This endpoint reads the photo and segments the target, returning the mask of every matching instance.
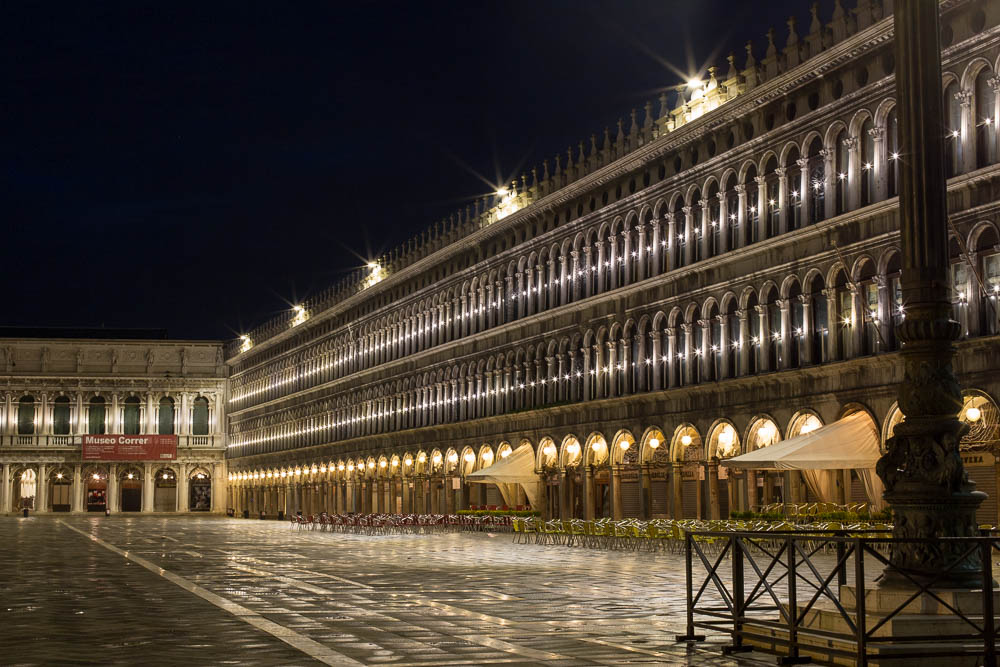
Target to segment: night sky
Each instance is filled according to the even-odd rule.
[[[21,2],[0,4],[3,92],[0,96],[0,214],[4,219],[0,258],[6,290],[1,325],[38,326],[161,327],[175,338],[231,338],[333,282],[349,270],[493,189],[473,172],[495,185],[568,148],[609,127],[707,63],[726,69],[725,55],[733,49],[742,68],[746,39],[753,39],[758,60],[764,56],[766,28],[774,24],[778,49],[784,46],[787,16],[796,13],[800,38],[809,31],[807,2],[644,1],[276,2]],[[820,17],[828,22],[831,2],[823,2]]]

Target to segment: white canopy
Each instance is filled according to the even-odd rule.
[[[733,468],[756,469],[801,470],[812,493],[824,501],[833,501],[835,494],[836,476],[833,470],[856,469],[863,482],[870,504],[879,509],[884,505],[882,498],[883,485],[875,473],[875,465],[880,457],[879,438],[870,419],[866,414],[859,412],[847,416],[831,424],[775,444],[729,459],[722,460],[720,464]]]
[[[496,483],[508,507],[516,505],[516,488],[513,484],[521,484],[527,497],[529,504],[535,509],[536,503],[538,476],[535,472],[535,458],[531,445],[523,444],[505,458],[501,459],[492,465],[469,474],[465,478],[466,482],[485,483]]]

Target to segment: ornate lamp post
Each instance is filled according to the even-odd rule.
[[[975,510],[986,496],[969,481],[959,454],[959,442],[968,427],[957,418],[964,402],[951,365],[961,326],[951,319],[947,233],[947,213],[938,6],[937,0],[897,0],[894,10],[897,110],[901,151],[900,219],[903,263],[901,279],[906,319],[896,328],[903,345],[904,378],[899,390],[899,406],[907,419],[898,425],[877,468],[895,515],[894,538],[933,538],[976,535]],[[895,545],[881,585],[885,587],[912,587],[912,580],[923,583],[939,575],[956,561],[963,550],[938,542]],[[981,586],[981,565],[977,551],[935,583],[937,587]]]

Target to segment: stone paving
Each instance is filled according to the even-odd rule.
[[[0,518],[0,643],[2,664],[178,664],[301,665],[313,664],[430,665],[592,665],[596,664],[773,665],[774,656],[723,657],[721,636],[693,646],[673,642],[684,628],[684,559],[677,555],[611,552],[552,546],[512,544],[510,535],[462,534],[368,536],[290,531],[286,523],[211,518],[95,517],[65,515],[24,519]]]

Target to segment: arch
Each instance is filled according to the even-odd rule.
[[[658,453],[665,451],[669,452],[669,444],[663,430],[658,426],[650,426],[645,429],[640,439],[639,463],[648,463],[653,461]]]
[[[634,450],[636,442],[634,435],[627,429],[620,429],[614,436],[610,449],[609,454],[612,464],[621,464],[625,462],[627,456],[631,458],[638,455],[629,453]]]
[[[607,442],[603,434],[599,432],[591,432],[586,439],[585,448],[585,465],[601,465],[607,462],[608,458],[608,449]]]
[[[558,462],[558,448],[552,438],[548,436],[544,436],[539,441],[536,452],[536,470],[543,470],[546,468],[554,467]]]
[[[564,437],[559,449],[559,461],[560,467],[568,467],[580,465],[583,459],[583,451],[580,443],[577,437],[573,434],[569,434]]]
[[[707,431],[709,435],[706,450],[707,459],[711,460],[716,458],[721,459],[731,458],[742,453],[740,437],[738,430],[732,422],[727,419],[721,418],[715,421]]]
[[[705,452],[701,435],[697,428],[689,422],[685,422],[676,427],[671,438],[670,451],[670,460],[673,462],[700,461],[704,460]]]
[[[766,447],[781,441],[781,431],[776,420],[767,413],[763,413],[753,418],[748,425],[743,438],[747,452]]]
[[[785,430],[785,439],[788,439],[811,432],[825,425],[820,415],[814,410],[808,408],[799,410],[791,417]]]

